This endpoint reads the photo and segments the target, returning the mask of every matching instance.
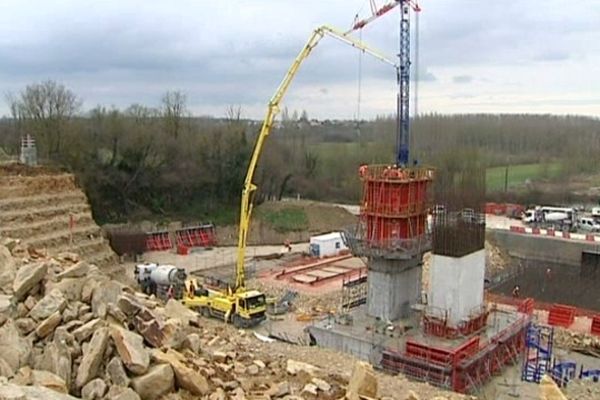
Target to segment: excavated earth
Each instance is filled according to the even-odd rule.
[[[20,240],[22,246],[35,252],[50,255],[68,251],[77,253],[89,262],[101,267],[107,266],[115,263],[117,259],[103,235],[101,229],[93,220],[90,207],[85,194],[76,184],[75,177],[71,174],[53,172],[43,168],[27,168],[14,166],[0,166],[0,235]]]

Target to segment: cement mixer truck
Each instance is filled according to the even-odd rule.
[[[142,291],[147,294],[152,295],[152,294],[161,299],[166,300],[170,297],[169,292],[170,288],[173,287],[173,298],[178,299],[182,299],[184,294],[187,275],[184,269],[171,265],[160,265],[153,263],[137,264],[134,270],[134,275]]]
[[[552,228],[561,231],[572,231],[576,228],[577,222],[576,217],[576,209],[565,207],[537,206],[536,208],[525,210],[523,217],[523,222],[533,227],[542,228]]]

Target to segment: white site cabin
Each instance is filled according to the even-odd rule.
[[[340,232],[333,232],[329,233],[310,237],[309,252],[312,256],[321,258],[339,255],[343,251],[348,249],[344,243]]]

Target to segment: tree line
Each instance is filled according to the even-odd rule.
[[[81,97],[54,80],[29,85],[21,91],[5,96],[11,114],[0,121],[0,145],[6,153],[17,154],[20,136],[29,133],[36,138],[40,159],[75,173],[90,199],[95,216],[101,222],[147,218],[220,219],[229,223],[235,217],[247,165],[261,122],[243,118],[243,109],[231,105],[220,118],[195,118],[189,111],[185,92],[167,91],[156,108],[135,103],[124,109],[101,106],[83,111]],[[265,147],[256,175],[259,190],[255,198],[257,202],[290,196],[329,201],[356,202],[361,194],[356,170],[361,163],[388,163],[394,161],[395,119],[391,116],[383,116],[367,121],[311,121],[307,112],[284,109]],[[418,163],[426,163],[438,168],[456,170],[467,164],[460,160],[475,155],[486,167],[510,164],[562,162],[564,177],[598,172],[597,154],[600,149],[600,120],[574,116],[528,115],[449,115],[429,114],[411,120],[413,154]]]

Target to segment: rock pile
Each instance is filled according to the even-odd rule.
[[[572,331],[560,328],[555,328],[554,333],[554,345],[559,348],[582,352],[596,357],[600,357],[600,337],[585,333],[577,332]]]
[[[89,400],[112,399],[120,400],[193,399],[223,400],[228,399],[327,399],[376,397],[378,383],[371,368],[365,364],[358,364],[351,379],[311,364],[258,351],[263,343],[242,331],[229,335],[232,327],[219,323],[207,328],[208,321],[173,300],[164,305],[109,278],[95,266],[82,261],[74,254],[63,254],[56,258],[31,259],[14,257],[5,246],[0,245],[0,270],[5,283],[0,289],[0,399],[51,399],[62,400],[80,398]]]

